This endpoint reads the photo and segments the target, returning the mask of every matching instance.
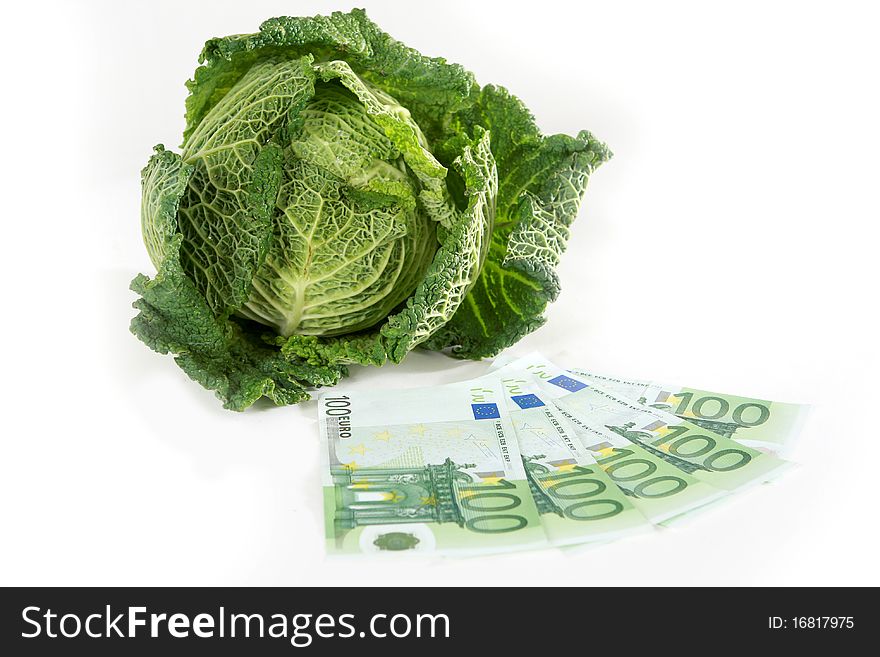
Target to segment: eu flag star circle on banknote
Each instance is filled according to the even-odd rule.
[[[501,418],[497,404],[493,403],[480,403],[478,404],[472,404],[472,410],[475,419],[496,419]]]
[[[564,375],[559,375],[549,380],[550,383],[571,392],[576,392],[587,387],[587,384]]]
[[[539,407],[545,405],[537,395],[533,394],[526,394],[524,395],[519,395],[511,396],[511,400],[515,402],[521,409],[526,409]]]

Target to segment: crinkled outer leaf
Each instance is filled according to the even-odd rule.
[[[399,363],[409,351],[427,339],[454,316],[474,282],[486,257],[487,244],[494,220],[497,189],[497,172],[491,151],[488,133],[476,126],[474,139],[453,163],[453,167],[462,178],[468,199],[467,207],[457,215],[449,230],[440,227],[438,234],[441,245],[422,280],[402,310],[393,316],[378,330],[359,335],[325,339],[294,335],[286,340],[278,339],[284,353],[310,362],[353,363],[368,365],[380,365],[387,359]]]
[[[184,271],[179,258],[182,236],[177,231],[177,210],[180,199],[194,170],[177,155],[159,146],[142,173],[143,194],[142,221],[152,257],[158,260],[158,272],[152,280],[141,274],[133,280],[131,288],[143,297],[133,304],[140,312],[132,320],[131,329],[144,343],[160,353],[173,353],[178,364],[189,376],[217,394],[227,408],[241,411],[263,395],[280,405],[296,403],[309,398],[305,386],[332,385],[346,372],[343,367],[312,364],[282,356],[277,349],[265,344],[234,321],[215,316],[204,297]]]
[[[453,318],[421,345],[426,348],[439,350],[451,347],[453,355],[469,358],[480,358],[495,355],[544,323],[543,313],[548,303],[556,298],[560,289],[556,268],[569,236],[569,227],[576,217],[590,174],[611,155],[608,149],[588,132],[582,130],[576,138],[565,135],[542,136],[531,114],[519,100],[500,87],[487,86],[482,90],[476,103],[456,116],[454,130],[471,131],[481,126],[490,130],[492,151],[497,164],[499,185],[496,220],[487,258],[479,277]]]
[[[190,95],[187,101],[187,127],[184,135],[185,141],[210,111],[255,63],[272,57],[289,58],[312,54],[317,61],[345,60],[359,76],[389,93],[411,112],[414,119],[429,138],[433,139],[444,133],[444,127],[451,114],[465,105],[476,87],[472,74],[459,65],[447,63],[444,59],[426,57],[389,36],[368,19],[363,10],[355,9],[349,13],[335,12],[329,16],[272,18],[262,24],[258,33],[213,39],[207,42],[200,58],[203,63],[188,84]]]
[[[182,155],[185,163],[193,165],[193,172],[180,202],[179,229],[184,238],[181,255],[184,268],[216,314],[227,315],[239,309],[250,294],[254,274],[265,258],[272,231],[272,219],[281,179],[282,152],[279,146],[268,142],[294,118],[313,95],[315,75],[310,55],[294,60],[277,62],[265,61],[253,66],[211,110],[187,139]]]

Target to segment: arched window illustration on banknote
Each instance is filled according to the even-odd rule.
[[[334,486],[335,508],[334,521],[337,537],[357,527],[375,525],[390,525],[420,523],[452,523],[463,527],[467,521],[460,504],[456,483],[467,485],[472,483],[471,477],[461,470],[476,467],[472,464],[457,464],[448,458],[442,464],[413,467],[374,467],[352,468],[344,464],[332,465],[331,470]],[[392,535],[403,532],[391,531],[377,535],[373,542],[379,549],[395,550],[416,548],[420,541]]]

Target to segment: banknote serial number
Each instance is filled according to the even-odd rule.
[[[820,629],[850,629],[854,628],[854,617],[848,616],[796,616],[787,618],[776,616],[770,616],[768,620],[768,627],[771,629],[799,629],[803,630]]]

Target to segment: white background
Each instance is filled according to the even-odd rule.
[[[570,554],[552,551],[465,560],[330,559],[324,556],[315,404],[230,413],[166,358],[150,351],[127,332],[134,296],[126,286],[137,272],[153,273],[139,234],[139,172],[156,142],[177,148],[183,126],[184,81],[192,75],[202,43],[209,37],[253,31],[265,17],[351,8],[343,3],[234,1],[210,2],[7,3],[3,5],[2,198],[2,451],[0,455],[0,584],[283,584],[288,585],[725,584],[734,585],[879,584],[877,273],[880,155],[877,18],[866,3],[710,3],[508,2],[362,2],[379,25],[414,48],[464,64],[483,83],[503,84],[526,101],[547,133],[588,128],[610,144],[616,157],[595,175],[561,270],[564,291],[543,328],[516,348],[539,349],[561,363],[816,406],[792,456],[802,467],[774,484],[757,488],[682,527]],[[355,371],[349,385],[393,388],[452,381],[483,373],[485,365],[414,352],[402,366]]]

